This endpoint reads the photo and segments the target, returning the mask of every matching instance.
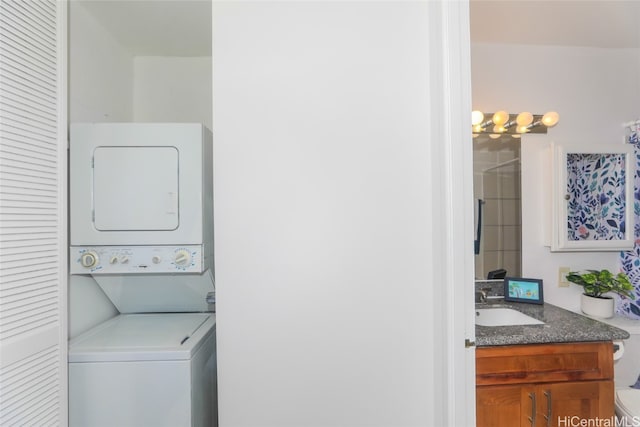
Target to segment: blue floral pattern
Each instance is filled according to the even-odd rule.
[[[634,179],[634,217],[635,221],[634,231],[635,241],[634,248],[629,251],[624,251],[620,253],[621,270],[626,273],[635,288],[633,292],[635,296],[632,300],[624,298],[618,298],[617,308],[616,312],[629,318],[640,319],[640,125],[636,124],[631,127],[631,131],[628,138],[628,142],[634,146],[634,151],[636,163],[636,169]]]
[[[625,191],[624,154],[596,154],[568,153],[567,158],[567,192],[570,196],[568,203],[568,239],[572,241],[597,240],[623,240],[625,236],[625,224],[624,220],[625,202]]]

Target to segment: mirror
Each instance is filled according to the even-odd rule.
[[[506,270],[507,275],[521,277],[521,190],[520,167],[520,139],[505,134],[495,139],[484,133],[473,138],[474,197],[476,254],[475,259],[475,279],[500,278],[499,270]]]

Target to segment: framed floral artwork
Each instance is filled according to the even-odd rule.
[[[633,186],[635,159],[632,148],[628,145],[581,145],[569,148],[563,145],[555,145],[553,152],[554,167],[552,197],[552,232],[551,251],[618,251],[632,248],[634,243],[634,209]]]

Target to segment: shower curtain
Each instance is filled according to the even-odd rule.
[[[635,289],[634,292],[635,298],[631,300],[624,298],[620,298],[617,307],[618,314],[635,319],[640,319],[640,120],[629,126],[630,131],[628,137],[628,143],[633,145],[636,162],[636,168],[634,180],[634,201],[633,201],[635,221],[634,231],[635,241],[634,248],[629,251],[624,251],[620,253],[621,270],[627,274]]]

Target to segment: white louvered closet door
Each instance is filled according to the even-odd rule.
[[[66,63],[67,3],[59,0],[0,0],[0,426],[51,426],[67,424],[67,287],[66,132]]]

